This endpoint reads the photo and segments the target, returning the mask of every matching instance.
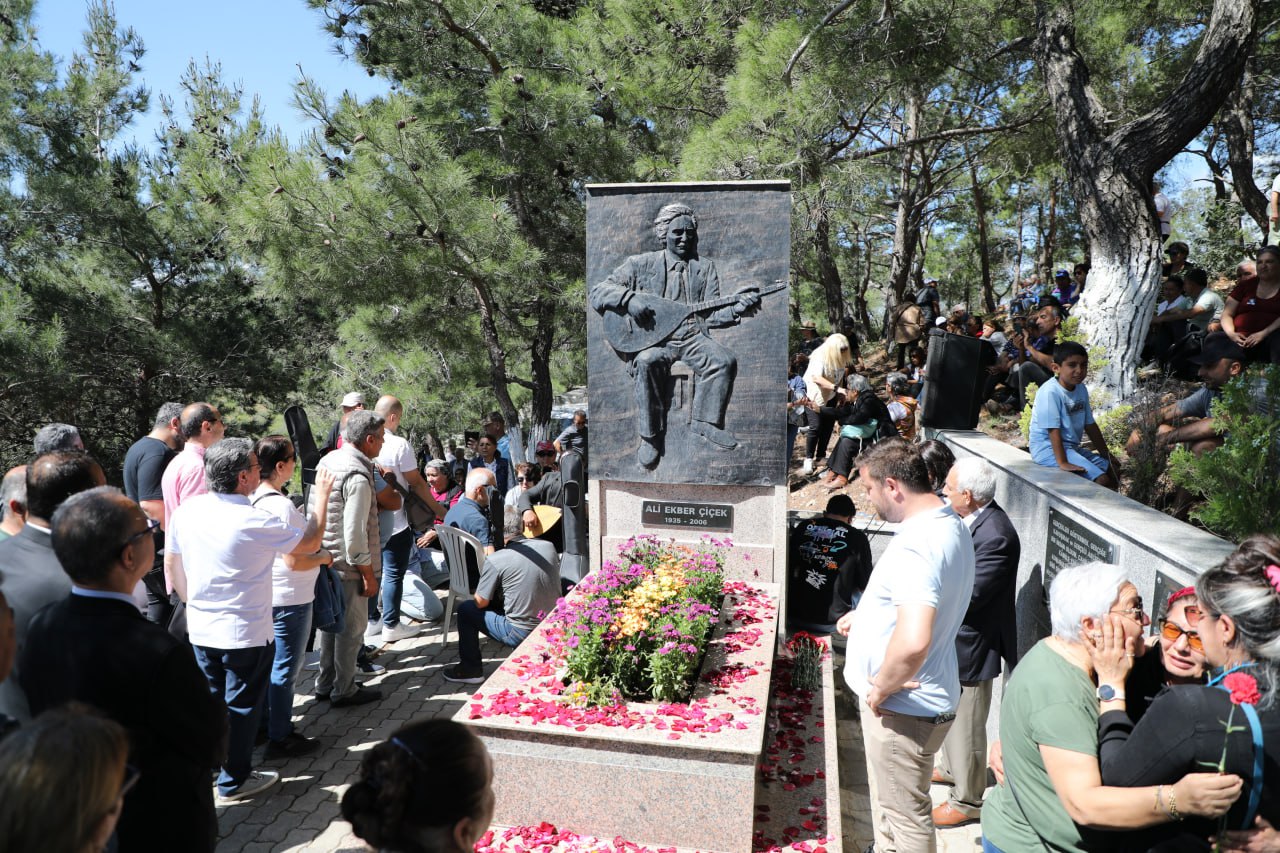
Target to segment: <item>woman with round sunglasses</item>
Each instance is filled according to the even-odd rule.
[[[1165,810],[1173,814],[1178,808],[1166,799],[1170,784],[1189,772],[1218,767],[1243,779],[1242,791],[1224,820],[1231,834],[1223,850],[1276,850],[1273,825],[1280,825],[1280,789],[1274,783],[1280,763],[1280,610],[1280,537],[1268,534],[1249,537],[1220,565],[1205,572],[1196,582],[1197,608],[1186,610],[1213,674],[1204,686],[1177,686],[1158,695],[1138,724],[1128,718],[1124,693],[1112,690],[1112,699],[1103,703],[1099,723],[1100,762],[1104,784],[1126,787],[1157,785],[1165,797]],[[1157,828],[1139,839],[1132,849],[1207,850],[1218,826],[1212,821],[1194,818]],[[1100,640],[1093,645],[1093,658],[1100,685],[1123,685],[1133,643],[1107,624]]]
[[[1159,633],[1148,640],[1145,653],[1137,656],[1132,669],[1125,680],[1126,713],[1135,723],[1144,715],[1152,700],[1165,688],[1178,685],[1194,685],[1204,683],[1206,666],[1202,641],[1190,621],[1200,615],[1194,587],[1185,587],[1170,594],[1165,604],[1164,615],[1157,622]]]

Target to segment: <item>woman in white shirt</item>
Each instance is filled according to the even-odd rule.
[[[848,340],[844,335],[836,333],[829,336],[810,356],[804,379],[808,399],[818,407],[839,405],[844,394],[842,386],[847,372],[854,362],[854,357]],[[806,438],[806,452],[801,473],[808,474],[813,472],[815,461],[823,459],[835,422],[834,417],[811,410],[807,413],[808,431]]]
[[[297,556],[286,554],[278,555],[272,569],[275,652],[266,699],[266,723],[268,739],[265,760],[291,757],[310,753],[321,745],[318,740],[305,737],[295,730],[292,720],[294,685],[302,667],[311,626],[316,580],[321,567],[330,564],[332,557],[323,548],[315,554]],[[255,450],[261,472],[261,484],[249,498],[254,506],[276,516],[297,528],[306,528],[306,518],[283,492],[297,467],[294,446],[285,436],[273,435],[258,440]]]

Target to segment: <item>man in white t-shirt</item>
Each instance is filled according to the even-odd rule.
[[[252,771],[252,752],[273,656],[272,566],[278,553],[303,555],[315,552],[322,544],[323,524],[314,513],[303,529],[292,526],[266,511],[252,506],[248,498],[261,482],[259,464],[250,441],[233,437],[214,444],[203,454],[208,493],[187,499],[172,514],[166,540],[165,576],[186,605],[189,636],[197,661],[215,695],[225,698],[229,719],[227,756],[217,781],[218,796],[224,801],[239,800],[269,788],[278,781],[279,773]],[[314,491],[317,506],[325,506],[334,480],[327,471],[318,471]]]
[[[407,513],[403,507],[393,512],[393,529],[382,550],[381,615],[381,638],[384,643],[394,642],[417,634],[421,627],[400,622],[401,608],[405,578],[408,569],[415,536],[409,524]],[[429,487],[417,467],[417,460],[407,440],[395,434],[403,414],[403,405],[395,396],[383,395],[377,402],[374,410],[385,422],[385,441],[374,462],[382,470],[384,477],[394,476],[401,489],[410,492],[428,506],[440,519],[448,510],[433,498]],[[370,627],[376,630],[376,622]]]
[[[953,721],[961,692],[955,642],[971,597],[976,563],[971,536],[956,513],[933,493],[925,464],[913,446],[898,438],[876,443],[856,459],[861,480],[882,518],[898,525],[895,536],[876,565],[857,608],[841,617],[836,630],[849,638],[844,678],[861,700],[860,717],[872,794],[875,846],[877,850],[937,851],[929,790],[933,762]]]

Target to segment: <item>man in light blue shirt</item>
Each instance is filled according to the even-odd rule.
[[[972,538],[956,513],[933,493],[925,464],[913,446],[898,438],[877,443],[858,457],[856,463],[871,500],[882,518],[898,525],[895,536],[877,564],[857,608],[841,617],[836,630],[849,638],[844,678],[861,700],[861,721],[873,801],[875,845],[880,850],[935,851],[936,845],[929,788],[933,761],[953,721],[961,690],[954,642],[971,598],[975,567]]]

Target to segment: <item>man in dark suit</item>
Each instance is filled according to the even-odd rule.
[[[990,706],[993,681],[1000,674],[1002,659],[1012,667],[1016,661],[1015,589],[1020,552],[1019,538],[1005,511],[995,502],[996,474],[992,466],[975,456],[956,461],[947,477],[943,492],[971,532],[975,551],[975,580],[970,604],[956,639],[957,656],[962,692],[955,720],[943,744],[938,769],[934,771],[934,782],[954,785],[947,800],[931,812],[937,828],[957,827],[978,821],[986,785],[986,724]]]
[[[53,516],[52,546],[72,583],[70,594],[41,611],[31,623],[27,643],[20,656],[20,677],[34,713],[74,700],[95,706],[130,731],[130,762],[141,771],[138,783],[126,797],[117,829],[120,850],[213,851],[218,833],[209,771],[224,758],[227,721],[225,705],[211,693],[191,648],[142,616],[130,593],[154,563],[154,526],[138,505],[112,487],[100,487],[68,499]]]
[[[106,483],[103,471],[96,461],[82,451],[57,451],[39,457],[26,468],[27,514],[26,525],[18,534],[0,542],[0,588],[13,610],[16,635],[19,650],[23,649],[30,620],[43,607],[66,596],[71,586],[50,543],[50,520],[58,506],[71,495]],[[16,674],[0,685],[0,712],[22,721],[30,719],[27,702]]]
[[[736,325],[740,316],[754,309],[760,301],[758,289],[747,288],[739,292],[735,304],[721,308],[706,318],[693,313],[666,340],[627,357],[629,374],[634,378],[640,443],[637,460],[644,468],[655,468],[661,456],[665,422],[663,391],[672,364],[679,359],[695,373],[691,429],[716,446],[729,451],[737,446],[737,439],[722,428],[738,362],[733,351],[709,338],[708,329]],[[664,300],[691,305],[720,297],[720,283],[715,261],[698,256],[697,220],[691,207],[677,203],[663,206],[654,221],[656,234],[664,249],[630,256],[602,282],[590,289],[590,304],[602,316],[608,311],[627,315],[646,329]]]

